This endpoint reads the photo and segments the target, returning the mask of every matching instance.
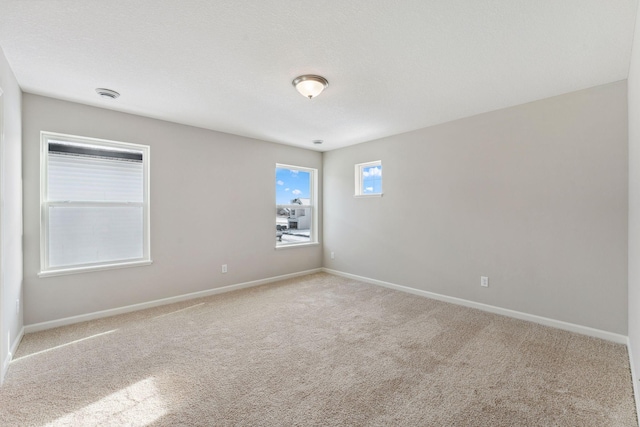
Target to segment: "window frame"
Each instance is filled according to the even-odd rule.
[[[361,198],[378,197],[382,197],[384,193],[383,190],[383,180],[381,177],[380,181],[381,191],[378,193],[363,193],[363,169],[374,166],[380,166],[382,169],[382,161],[380,160],[373,161],[355,164],[355,188],[354,197]]]
[[[41,131],[40,136],[40,268],[39,277],[45,277],[120,268],[133,267],[151,264],[150,241],[150,146],[146,145],[79,136],[46,131]],[[132,202],[92,202],[77,200],[71,202],[53,201],[48,201],[48,182],[49,144],[50,140],[58,140],[78,144],[83,144],[116,149],[133,150],[142,152],[143,178],[143,202],[139,204],[143,209],[143,253],[142,258],[80,264],[72,266],[53,267],[49,266],[49,206],[57,206],[55,205],[92,207],[99,206],[132,206]]]
[[[319,244],[318,231],[318,169],[300,166],[278,163],[276,163],[274,171],[277,177],[277,169],[285,169],[296,170],[310,173],[309,181],[310,193],[310,200],[309,205],[289,204],[278,204],[276,199],[275,207],[277,211],[282,208],[291,210],[293,209],[310,208],[311,212],[311,228],[309,242],[298,242],[284,243],[276,240],[275,248],[276,250],[298,247],[310,246]],[[277,183],[274,179],[274,190],[277,190]]]

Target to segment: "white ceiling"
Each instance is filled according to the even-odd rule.
[[[0,43],[23,91],[250,137],[324,151],[627,78],[637,0],[253,0],[0,0]],[[298,94],[290,83],[297,75],[311,73],[328,78],[330,86],[318,97],[310,101]],[[104,100],[95,94],[96,87],[111,88],[123,94],[118,100]],[[311,144],[314,139],[324,139],[322,147]]]

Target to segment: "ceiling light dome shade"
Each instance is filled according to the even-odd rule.
[[[315,97],[321,93],[328,85],[328,81],[324,78],[320,76],[314,75],[303,75],[294,79],[292,83],[298,91],[300,93],[304,96],[310,99]]]

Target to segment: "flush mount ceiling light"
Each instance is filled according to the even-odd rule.
[[[316,75],[303,75],[296,78],[292,81],[293,86],[297,89],[299,93],[306,97],[310,99],[315,97],[321,93],[328,85],[328,81],[323,77]]]
[[[115,99],[119,97],[121,95],[117,92],[109,89],[103,88],[97,88],[95,89],[97,94],[104,98],[111,99]]]
[[[313,144],[319,145],[323,143],[323,140],[313,140],[313,142],[312,140]]]

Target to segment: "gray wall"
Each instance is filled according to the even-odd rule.
[[[325,153],[324,160],[324,258],[326,267],[348,273],[626,335],[627,331],[627,122],[626,81],[606,85],[464,119]],[[354,164],[382,159],[384,196],[380,198],[354,198]],[[480,275],[490,276],[490,288],[480,288]],[[328,256],[335,251],[334,261]]]
[[[0,48],[0,86],[4,93],[0,98],[4,136],[0,139],[0,196],[3,200],[0,204],[0,279],[0,305],[0,326],[0,359],[2,366],[0,377],[0,383],[3,378],[8,360],[9,346],[13,347],[23,326],[22,311],[15,304],[19,300],[22,307],[22,191],[21,150],[21,91],[4,55]]]
[[[324,154],[32,95],[24,94],[24,260],[25,324],[31,324],[320,267],[323,261],[321,246],[275,251],[273,235],[273,166],[277,162],[323,169],[324,266],[336,270],[622,334],[627,334],[627,82],[619,82],[354,146]],[[39,259],[39,132],[43,130],[151,145],[152,259],[152,266],[38,279]],[[383,160],[385,197],[366,199],[353,198],[354,163]],[[490,276],[490,288],[479,287],[479,275]],[[229,263],[229,274],[220,274],[221,263]],[[336,260],[327,256],[335,250]]]
[[[23,96],[24,214],[24,268],[25,320],[26,325],[199,291],[322,267],[321,245],[275,251],[275,162],[317,168],[321,173],[322,155],[317,152],[125,114],[29,94]],[[151,266],[139,267],[44,278],[38,278],[39,264],[39,134],[41,130],[151,145]],[[229,272],[221,275],[220,266],[228,263]]]
[[[636,374],[640,373],[640,117],[640,29],[636,26],[628,81],[629,147],[628,153],[629,169],[629,189],[628,254],[628,315],[628,332],[632,366]],[[640,8],[635,22],[640,22]],[[636,403],[640,398],[636,393]]]

